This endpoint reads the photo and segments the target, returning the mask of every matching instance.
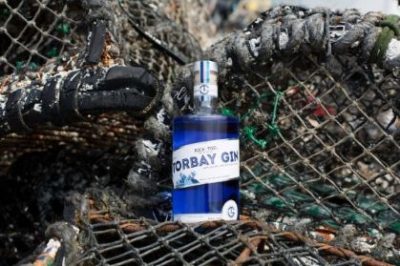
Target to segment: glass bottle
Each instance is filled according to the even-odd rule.
[[[174,189],[173,194],[173,219],[188,223],[212,220],[237,220],[239,216],[239,185],[240,165],[239,142],[239,123],[238,118],[218,115],[217,111],[218,89],[217,85],[218,67],[215,62],[205,60],[194,62],[194,96],[193,100],[194,108],[193,114],[174,118],[173,124],[173,160],[172,169]]]

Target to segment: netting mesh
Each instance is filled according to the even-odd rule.
[[[242,195],[246,206],[253,208],[255,215],[269,221],[288,222],[295,226],[305,217],[312,218],[305,222],[308,228],[321,225],[333,228],[342,228],[347,224],[353,224],[366,235],[375,227],[381,232],[390,231],[399,234],[399,198],[400,180],[397,106],[395,104],[397,93],[398,81],[395,74],[385,74],[377,68],[364,68],[351,59],[333,58],[325,64],[317,63],[316,59],[306,55],[302,55],[290,61],[277,64],[272,68],[272,72],[267,74],[262,70],[249,70],[249,74],[238,81],[226,83],[224,111],[237,113],[241,116],[243,141],[242,158]],[[260,209],[267,210],[260,213]],[[351,246],[351,242],[344,245]]]
[[[74,36],[77,32],[78,25],[82,18],[82,11],[74,8],[71,4],[67,5],[59,1],[33,0],[24,1],[12,0],[0,2],[0,75],[9,74],[13,72],[27,68],[35,70],[50,59],[63,55],[64,51],[73,48],[75,43]]]
[[[244,158],[242,176],[242,183],[246,193],[258,203],[277,208],[295,215],[306,215],[327,220],[335,224],[353,223],[368,226],[374,225],[382,229],[391,229],[398,232],[399,198],[399,163],[398,124],[394,102],[391,95],[395,94],[397,80],[392,76],[380,77],[383,81],[377,84],[370,79],[371,75],[368,71],[347,62],[342,63],[338,60],[332,59],[332,66],[343,73],[336,73],[337,78],[333,77],[330,69],[305,56],[300,56],[283,67],[275,70],[271,76],[262,75],[261,72],[253,72],[238,89],[246,97],[241,103],[235,100],[225,105],[238,112],[246,110],[242,118],[245,142],[252,145],[250,149],[244,146]],[[276,118],[274,118],[274,106],[277,106]],[[273,104],[278,94],[280,99]]]

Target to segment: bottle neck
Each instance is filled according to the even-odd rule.
[[[218,66],[215,62],[207,60],[204,60],[195,62],[194,67],[194,79],[193,98],[193,102],[194,114],[199,114],[204,115],[213,114],[217,113],[218,93],[217,77],[218,75]]]
[[[196,96],[194,97],[193,108],[193,113],[196,114],[204,115],[217,114],[217,109],[218,99],[219,98],[206,95],[202,96]]]

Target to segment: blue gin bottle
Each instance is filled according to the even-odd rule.
[[[237,220],[239,215],[239,177],[240,173],[239,142],[239,122],[237,118],[224,116],[216,114],[218,97],[218,89],[217,85],[218,67],[215,62],[203,60],[194,63],[194,81],[193,114],[174,118],[173,123],[173,156],[172,171],[174,188],[173,193],[173,216],[174,220],[188,223],[212,220]]]

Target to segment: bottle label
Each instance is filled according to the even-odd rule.
[[[194,86],[194,97],[209,96],[217,98],[218,96],[218,86],[213,84],[201,83]]]
[[[180,221],[186,223],[194,223],[208,221],[219,220],[223,220],[230,221],[237,220],[239,217],[239,209],[237,203],[233,200],[228,200],[223,205],[220,213],[195,213],[175,214],[174,217],[174,221]]]
[[[221,139],[219,140],[214,140],[194,143],[183,146],[173,152],[173,163],[172,165],[174,188],[182,188],[210,183],[216,183],[238,178],[240,174],[239,141],[238,139]]]

